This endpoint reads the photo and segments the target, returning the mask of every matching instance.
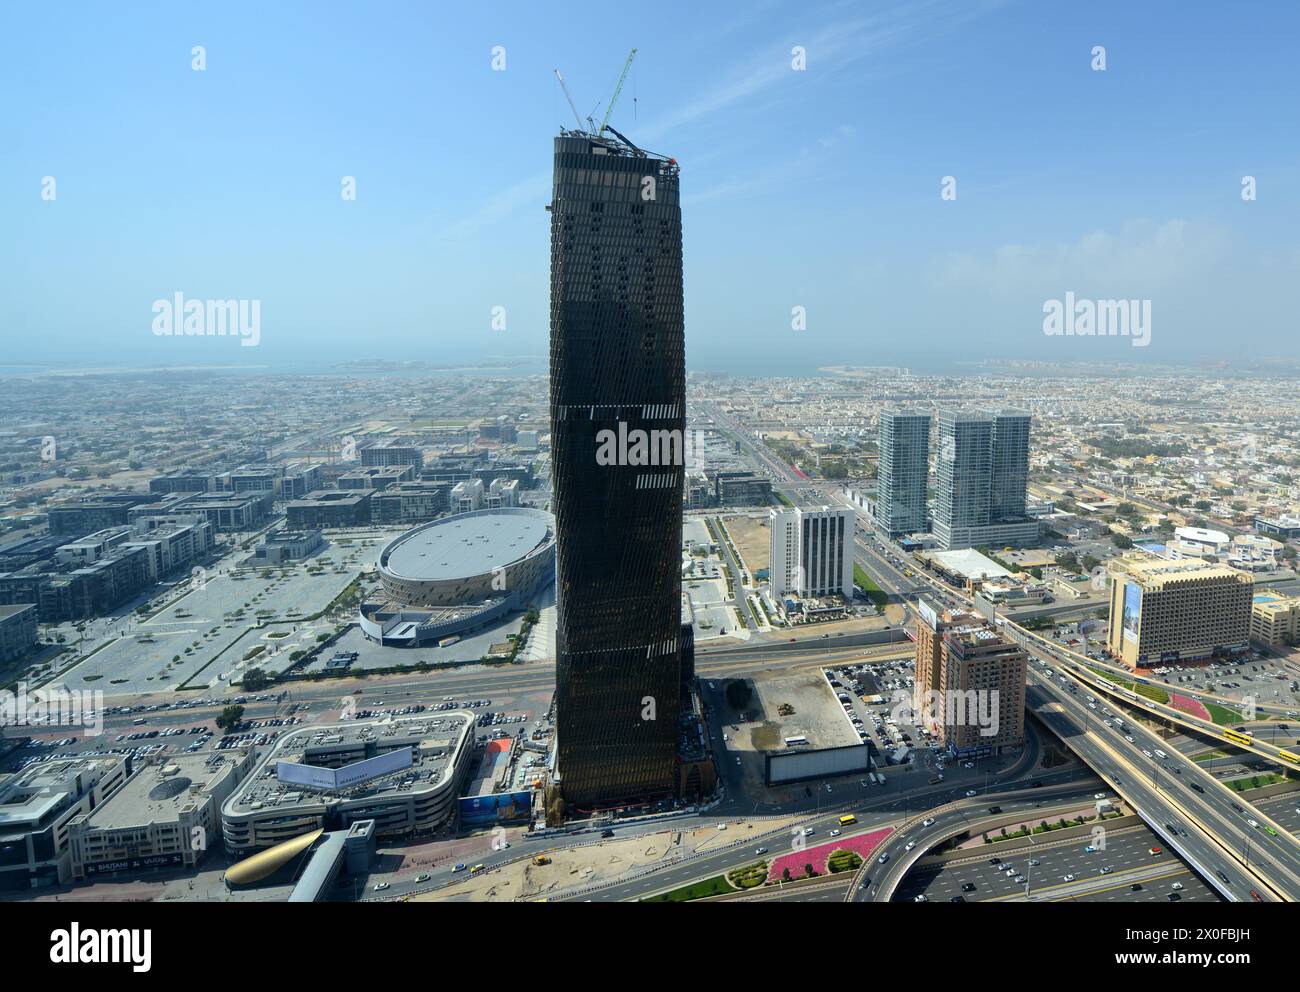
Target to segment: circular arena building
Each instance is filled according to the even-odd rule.
[[[523,609],[555,579],[555,525],[551,513],[531,508],[496,508],[451,515],[414,528],[390,542],[380,552],[377,565],[384,599],[365,603],[361,609],[361,626],[366,635],[383,643],[408,646],[420,645],[495,623],[513,611]]]

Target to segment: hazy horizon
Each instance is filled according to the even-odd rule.
[[[915,366],[985,359],[1189,363],[1300,356],[1289,287],[1300,273],[1300,139],[1290,127],[1291,38],[1300,13],[1282,5],[1240,17],[1173,3],[1100,3],[1078,11],[1021,2],[752,5],[731,12],[673,2],[654,20],[604,5],[580,4],[559,18],[519,3],[460,13],[453,24],[415,2],[363,10],[340,4],[180,9],[157,3],[62,23],[59,49],[23,42],[46,28],[44,8],[19,5],[0,44],[0,70],[11,98],[9,153],[0,164],[0,203],[14,234],[0,249],[0,263],[13,281],[0,299],[9,362],[77,359],[163,365],[349,361],[370,356],[464,365],[502,354],[547,354],[551,137],[574,120],[552,72],[560,67],[581,111],[600,118],[630,47],[639,50],[611,122],[633,140],[682,162],[687,366],[758,374],[836,364]],[[256,342],[156,333],[154,306],[175,299],[257,301],[261,315]],[[1149,338],[1047,336],[1043,309],[1069,294],[1086,301],[1143,300],[1150,311]]]

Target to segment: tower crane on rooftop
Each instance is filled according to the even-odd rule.
[[[635,56],[638,50],[634,47],[630,52],[619,78],[613,94],[607,106],[605,114],[596,136],[600,137],[606,129],[613,109],[618,99]]]
[[[582,120],[569,92],[558,67],[554,72],[570,107],[574,114],[578,129],[582,130]]]

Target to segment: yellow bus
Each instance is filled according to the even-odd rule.
[[[856,823],[856,816],[852,814],[848,814],[840,817],[839,822],[842,827]]]
[[[1251,735],[1234,730],[1228,729],[1223,732],[1223,735],[1226,740],[1232,743],[1244,746],[1253,746],[1254,742]]]
[[[1300,756],[1292,752],[1285,750],[1279,750],[1278,756],[1290,763],[1300,765]]]

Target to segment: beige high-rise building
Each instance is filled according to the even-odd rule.
[[[940,667],[943,656],[943,635],[945,631],[960,624],[973,624],[979,622],[977,615],[968,611],[938,611],[923,599],[918,599],[918,614],[914,689],[918,710],[920,710],[926,693],[938,691],[940,682]],[[926,729],[937,730],[937,725],[926,724]]]
[[[1253,589],[1252,575],[1227,566],[1191,559],[1173,560],[1143,555],[1126,555],[1111,563],[1108,647],[1112,655],[1134,669],[1203,658],[1225,651],[1244,648],[1248,645]]]
[[[941,615],[922,601],[918,613],[915,705],[920,723],[937,733],[940,742],[963,756],[986,748],[993,752],[1023,745],[1027,653],[1017,644],[1007,639],[984,619],[970,612],[948,612]]]
[[[990,625],[981,624],[955,626],[943,635],[943,653],[939,674],[939,698],[946,705],[940,732],[941,741],[960,755],[982,748],[991,748],[994,752],[1023,745],[1027,652],[1017,644],[1006,639]]]
[[[1300,638],[1300,597],[1287,595],[1272,589],[1265,589],[1253,597],[1249,635],[1251,640],[1273,647],[1295,644]]]

